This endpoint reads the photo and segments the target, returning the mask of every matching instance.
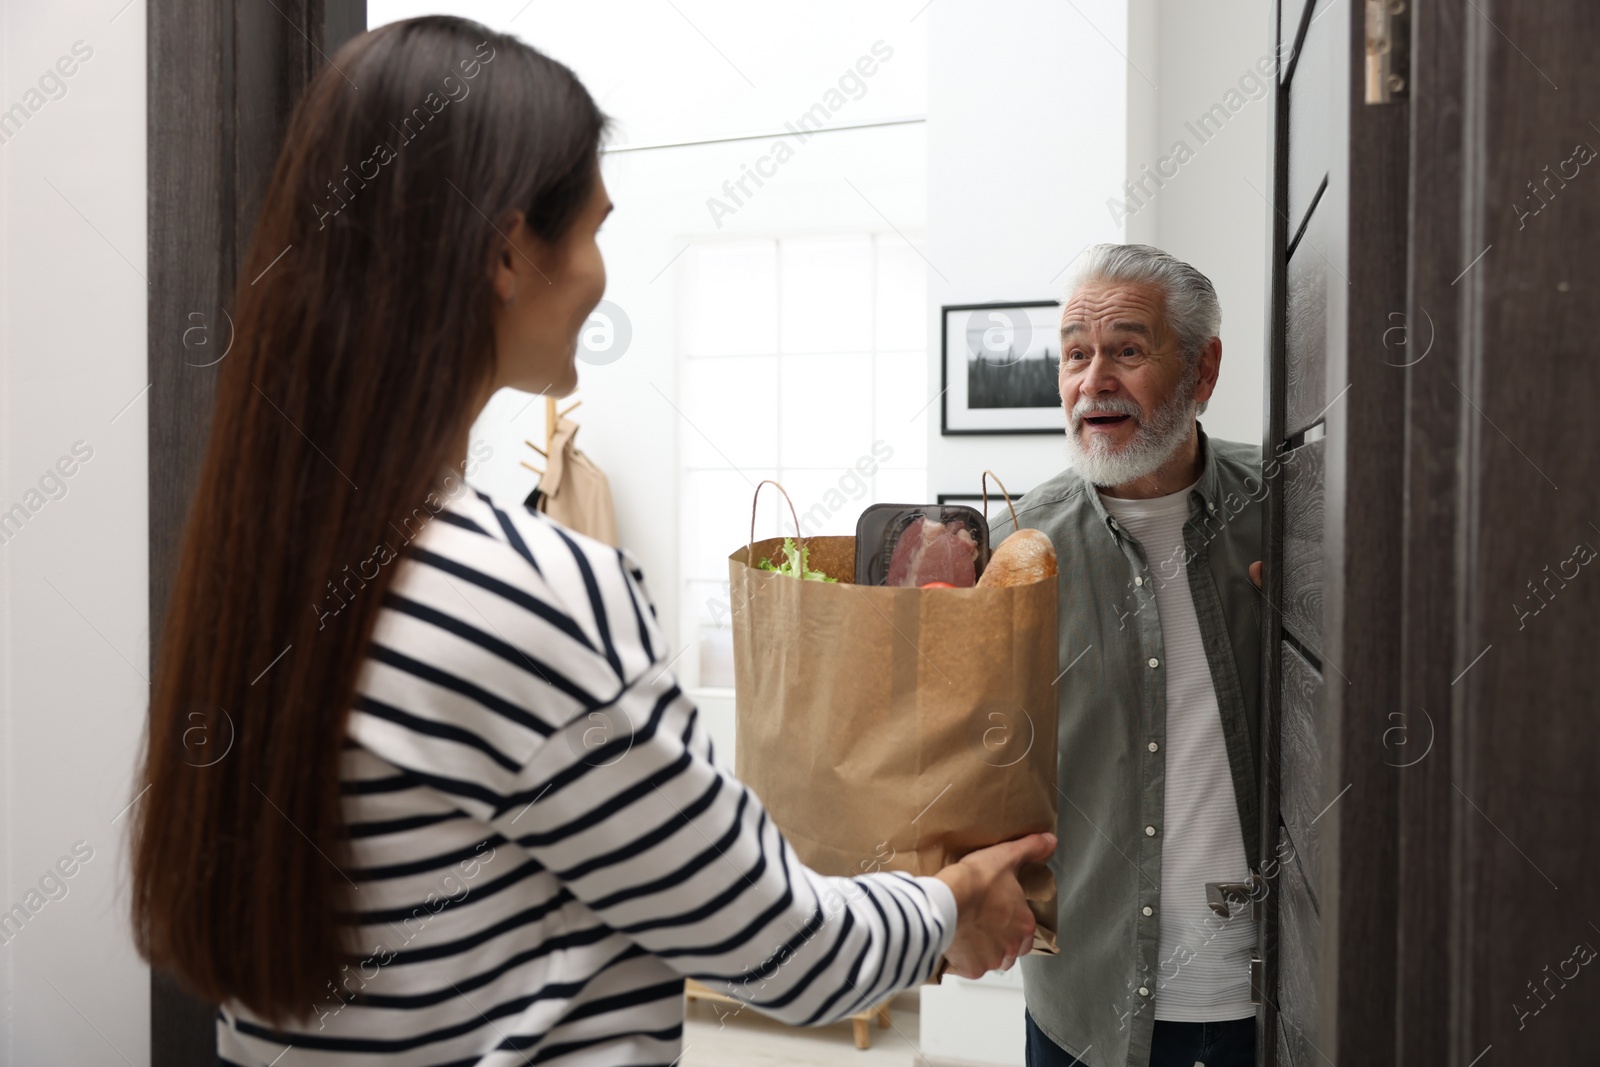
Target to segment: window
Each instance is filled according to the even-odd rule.
[[[727,556],[750,539],[753,488],[766,478],[776,479],[790,495],[803,534],[852,534],[860,511],[875,501],[923,503],[927,496],[927,421],[935,407],[927,378],[925,261],[898,234],[886,233],[694,243],[685,255],[678,338],[681,453],[682,630],[696,653],[678,669],[701,686],[733,687],[732,650],[727,585]],[[795,533],[795,522],[780,494],[763,488],[756,518],[756,539]]]

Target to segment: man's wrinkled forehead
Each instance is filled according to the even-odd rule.
[[[1155,343],[1163,331],[1164,318],[1160,291],[1153,287],[1140,285],[1109,285],[1102,283],[1090,283],[1077,289],[1062,310],[1061,335],[1063,339],[1086,334],[1092,329],[1100,332],[1139,335]]]

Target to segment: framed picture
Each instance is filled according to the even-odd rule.
[[[1059,330],[1060,302],[1047,300],[1034,302],[949,305],[942,307],[942,435],[983,434],[1061,434],[1066,427],[1058,387],[1060,353]]]
[[[941,505],[947,504],[966,505],[980,511],[984,511],[982,494],[952,493],[942,493],[937,495],[936,502]],[[996,519],[1007,514],[1006,496],[995,489],[989,496],[986,517],[992,525]],[[1012,491],[1011,498],[1013,504],[1020,501],[1024,494],[1018,491]]]

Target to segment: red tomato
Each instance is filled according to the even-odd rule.
[[[934,581],[922,584],[919,588],[927,589],[932,588],[952,589],[957,588],[950,583],[939,581]]]

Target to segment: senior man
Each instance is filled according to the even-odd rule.
[[[1217,385],[1221,355],[1220,308],[1213,285],[1195,268],[1149,245],[1099,245],[1090,248],[1067,288],[1061,323],[1060,389],[1070,467],[1033,490],[1017,505],[1017,523],[1049,534],[1060,559],[1060,677],[1057,683],[1059,845],[1052,863],[1059,887],[1059,955],[1024,958],[1028,1062],[1031,1067],[1084,1064],[1100,1067],[1231,1067],[1255,1063],[1255,1024],[1249,970],[1257,933],[1245,906],[1223,920],[1206,906],[1206,882],[1243,882],[1260,860],[1258,813],[1260,595],[1255,585],[1262,535],[1259,447],[1209,438],[1196,421]],[[1012,531],[1008,515],[992,531],[995,543]]]

